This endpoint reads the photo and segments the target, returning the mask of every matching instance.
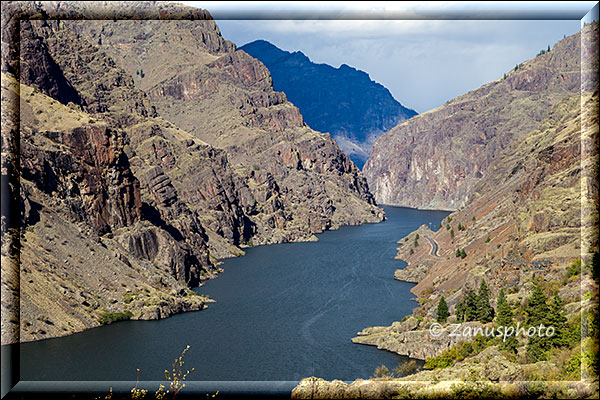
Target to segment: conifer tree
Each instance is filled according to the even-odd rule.
[[[564,316],[562,299],[556,294],[550,307],[550,309],[546,319],[546,326],[554,328],[554,335],[548,337],[549,344],[552,346],[561,347],[568,344],[567,335],[566,317]]]
[[[511,308],[508,302],[505,297],[503,289],[501,289],[497,300],[497,307],[496,328],[502,327],[503,332],[509,327],[513,327],[513,313]],[[507,350],[515,352],[518,346],[518,341],[514,335],[511,335],[502,340],[499,346],[500,350]]]
[[[456,306],[456,318],[457,322],[464,322],[465,318],[465,305],[463,301],[460,301]]]
[[[527,312],[526,325],[529,327],[536,327],[542,324],[546,325],[546,319],[549,312],[549,308],[547,304],[547,298],[539,286],[536,286],[532,294],[527,301],[526,314]],[[541,338],[539,334],[535,334],[528,337],[527,350],[527,357],[530,362],[535,362],[545,360],[546,356],[546,352],[550,346],[549,340],[544,334]]]
[[[548,314],[549,310],[547,303],[547,298],[539,286],[536,286],[532,294],[527,301],[526,311],[527,315],[526,322],[528,326],[534,326],[539,324],[544,323],[545,319]]]
[[[438,323],[444,323],[446,322],[449,315],[448,307],[446,302],[444,296],[442,296],[438,304],[437,310],[436,317]]]
[[[473,321],[477,320],[478,316],[477,305],[477,295],[468,288],[465,298],[465,321]]]
[[[489,291],[485,280],[482,280],[476,300],[477,318],[479,321],[484,323],[493,321],[494,316],[494,309],[491,307],[489,299]]]

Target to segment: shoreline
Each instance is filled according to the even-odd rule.
[[[178,314],[205,310],[209,303],[215,303],[218,299],[212,299],[197,292],[208,280],[217,279],[224,270],[219,267],[226,259],[243,257],[250,248],[290,243],[302,243],[315,242],[319,240],[317,235],[330,231],[335,231],[343,227],[359,226],[384,222],[386,218],[385,211],[380,206],[382,219],[378,221],[368,221],[357,223],[350,223],[334,226],[320,232],[313,233],[309,236],[304,236],[293,240],[260,244],[251,246],[247,245],[240,246],[242,253],[219,259],[215,261],[216,273],[209,275],[207,279],[201,280],[197,286],[190,287],[178,281],[178,290],[173,289],[170,293],[156,291],[160,300],[159,304],[150,308],[135,302],[123,310],[134,313],[131,317],[107,323],[99,322],[100,318],[93,317],[88,319],[83,325],[68,331],[57,332],[56,334],[48,334],[43,337],[22,339],[21,319],[18,326],[18,336],[19,340],[2,342],[1,346],[6,346],[24,343],[38,342],[50,339],[62,338],[122,321],[146,321],[166,319]],[[104,314],[123,314],[106,311]],[[196,294],[189,296],[189,291]]]

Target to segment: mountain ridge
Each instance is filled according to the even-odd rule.
[[[551,51],[524,62],[498,79],[446,102],[446,104],[417,116],[392,128],[377,140],[363,170],[378,203],[419,208],[455,210],[465,204],[472,189],[482,177],[490,163],[515,136],[533,129],[545,116],[548,111],[564,97],[580,92],[580,64],[578,36],[574,34],[559,41]]]
[[[376,137],[399,122],[417,114],[414,110],[410,110],[398,102],[384,86],[370,78],[369,74],[343,63],[337,68],[324,63],[316,63],[300,51],[289,52],[281,49],[269,42],[262,39],[245,44],[239,48],[264,63],[271,73],[275,90],[283,91],[287,96],[301,111],[308,125],[321,132],[329,132],[356,164],[361,168],[369,152],[371,144]]]

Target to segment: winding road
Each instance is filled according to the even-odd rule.
[[[428,236],[424,234],[424,238],[428,240],[431,246],[431,248],[430,255],[436,257],[440,257],[438,253],[439,247],[436,241]]]

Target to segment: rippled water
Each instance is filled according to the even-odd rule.
[[[401,263],[394,259],[398,239],[423,224],[437,225],[449,213],[441,211],[424,211],[386,206],[387,220],[382,223],[343,228],[318,235],[319,242],[280,244],[249,249],[244,257],[226,260],[222,266],[226,271],[197,291],[216,299],[205,311],[180,314],[161,321],[126,321],[65,337],[24,344],[20,347],[22,380],[112,381],[136,379],[136,368],[141,368],[141,380],[162,380],[163,372],[187,345],[191,346],[184,360],[187,367],[196,369],[187,379],[199,381],[296,381],[309,376],[347,380],[370,377],[378,365],[385,364],[391,369],[406,358],[371,347],[351,343],[350,339],[366,326],[387,325],[403,318],[416,306],[409,291],[413,285],[393,280],[393,272]]]

